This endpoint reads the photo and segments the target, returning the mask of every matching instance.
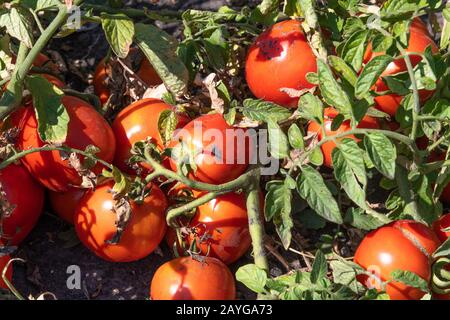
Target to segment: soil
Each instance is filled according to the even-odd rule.
[[[24,242],[12,256],[26,260],[25,264],[18,261],[14,263],[14,273],[13,282],[18,291],[25,297],[34,298],[45,292],[52,292],[57,299],[105,299],[109,300],[134,299],[148,299],[150,281],[154,273],[159,266],[173,257],[167,245],[162,244],[161,249],[142,260],[131,263],[109,263],[99,258],[79,243],[73,229],[53,214],[47,208],[36,227]],[[86,92],[92,92],[92,74],[98,61],[105,56],[108,50],[108,44],[100,27],[96,25],[85,25],[81,30],[65,38],[53,40],[46,51],[54,60],[58,61],[62,70],[67,69],[65,82],[73,89]],[[257,1],[220,1],[216,0],[204,1],[193,0],[185,1],[173,1],[167,0],[152,5],[156,1],[128,1],[127,5],[138,8],[144,5],[151,8],[162,7],[174,10],[183,10],[189,8],[216,10],[223,5],[235,6],[244,5],[251,5]],[[73,266],[79,266],[81,278],[81,288],[69,289],[67,283],[73,273]],[[255,295],[238,283],[238,299],[254,299]],[[230,267],[233,273],[242,265],[252,262],[252,260],[249,254]],[[177,24],[170,24],[161,26],[176,35],[180,30]]]

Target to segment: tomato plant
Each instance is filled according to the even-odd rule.
[[[41,214],[44,203],[44,189],[36,182],[22,165],[11,165],[0,170],[0,183],[3,191],[2,200],[8,208],[5,213],[1,218],[2,231],[0,238],[6,243],[12,245],[17,245],[25,239],[37,222]]]
[[[21,178],[0,183],[0,227],[5,233],[7,222],[22,216],[14,212],[42,193],[41,185],[50,190],[49,208],[74,225],[81,242],[101,258],[110,262],[136,261],[155,251],[166,231],[174,253],[191,255],[163,264],[151,280],[151,299],[235,299],[235,278],[262,299],[303,300],[446,299],[450,291],[448,241],[438,241],[431,228],[442,240],[449,208],[450,158],[450,91],[448,85],[450,78],[450,5],[443,1],[394,0],[376,1],[346,0],[333,1],[263,0],[206,11],[192,4],[153,4],[116,1],[19,1],[0,5],[0,126],[0,179],[11,170],[19,170]],[[55,238],[39,234],[48,228],[37,228],[38,245],[68,240],[70,231]],[[29,203],[22,222],[31,230],[34,223],[34,211]],[[117,274],[126,269],[100,261],[98,267]],[[190,195],[171,197],[172,190],[181,186],[189,190]],[[34,178],[39,192],[22,187]],[[225,265],[239,264],[233,276]],[[14,245],[1,250],[14,257]],[[248,297],[245,287],[240,287],[238,297]],[[36,246],[26,245],[20,249],[26,254]],[[26,198],[15,204],[11,194]],[[106,289],[97,296],[111,298]],[[41,52],[51,53],[51,60]],[[185,240],[174,246],[174,240]]]
[[[76,231],[82,243],[100,257],[108,261],[121,262],[126,262],[138,260],[145,257],[155,250],[163,238],[166,230],[166,226],[164,218],[164,213],[167,207],[167,201],[161,190],[156,186],[151,186],[150,194],[144,198],[142,203],[130,202],[131,217],[117,244],[110,243],[117,231],[116,220],[116,215],[121,208],[116,208],[111,190],[114,185],[113,183],[107,183],[97,187],[95,191],[89,191],[80,200],[78,206],[75,210],[74,221]]]
[[[209,257],[205,257],[198,261],[190,257],[182,257],[167,262],[158,268],[151,281],[150,296],[151,300],[235,300],[235,284],[233,276],[228,268],[221,262],[217,259]]]

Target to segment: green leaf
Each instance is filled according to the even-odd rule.
[[[344,218],[344,222],[351,225],[356,228],[368,231],[375,229],[385,224],[385,223],[370,215],[366,214],[364,209],[358,208],[349,208],[346,212]]]
[[[178,119],[175,112],[172,110],[165,110],[160,113],[158,120],[158,129],[161,139],[163,143],[164,144],[168,143],[172,138],[178,123]]]
[[[100,17],[101,17],[102,26],[105,33],[106,38],[111,47],[113,51],[118,57],[123,59],[127,57],[130,47],[133,41],[134,33],[134,24],[132,19],[127,16],[123,14],[110,14],[102,13]]]
[[[260,11],[263,15],[266,15],[278,9],[279,4],[279,0],[262,0],[261,4],[258,5],[258,7]]]
[[[221,28],[217,28],[211,35],[211,36],[202,40],[204,44],[208,58],[209,62],[214,69],[219,70],[225,68],[226,64],[228,60],[228,45],[224,33],[226,32]]]
[[[424,292],[429,292],[428,284],[426,280],[422,279],[421,277],[414,273],[409,271],[403,270],[398,270],[398,269],[391,272],[391,277],[393,281],[401,282],[407,285],[412,287],[417,288]]]
[[[423,1],[413,0],[387,0],[383,5],[381,11],[381,19],[388,21],[393,21],[397,20],[401,18],[410,17],[413,13],[418,11],[423,5],[419,3]]]
[[[324,219],[312,210],[310,209],[306,209],[301,212],[298,216],[298,218],[304,228],[316,230],[324,228],[326,224],[326,220]]]
[[[269,151],[272,156],[277,159],[281,159],[286,158],[289,154],[289,146],[288,139],[286,135],[277,123],[273,121],[269,121],[268,124],[269,146]]]
[[[38,130],[41,140],[50,143],[64,143],[66,139],[69,121],[69,116],[65,107],[62,102],[63,92],[43,77],[39,75],[29,75],[25,80],[26,87],[31,91],[33,98],[33,105],[36,111],[36,117],[38,121]]]
[[[370,133],[364,136],[364,144],[367,152],[370,159],[377,169],[382,174],[389,179],[393,180],[395,177],[395,164],[397,153],[395,145],[384,135],[380,133]]]
[[[294,17],[300,17],[302,16],[302,12],[301,8],[300,1],[296,0],[285,0],[284,2],[283,11],[287,16]]]
[[[352,34],[346,41],[342,50],[342,58],[348,63],[352,66],[355,71],[359,71],[361,68],[366,47],[365,45],[367,41],[369,34],[369,30],[360,30]]]
[[[364,161],[364,153],[353,139],[346,138],[342,140],[340,144],[332,151],[332,158],[335,178],[340,182],[342,187],[350,198],[359,206],[362,208],[367,208],[366,199],[365,187],[367,183],[367,179]]]
[[[444,49],[448,47],[450,43],[450,8],[449,7],[445,8],[444,8],[442,13],[444,18],[441,36],[440,45],[440,49]]]
[[[333,76],[332,72],[326,63],[320,59],[317,60],[318,69],[319,85],[321,93],[326,103],[334,107],[347,118],[351,118],[353,115],[352,110],[352,106],[349,98],[345,91],[341,87]]]
[[[26,9],[19,6],[14,5],[7,11],[0,12],[0,27],[5,28],[7,32],[11,37],[15,38],[26,45],[30,49],[33,45],[33,26],[30,14]]]
[[[177,96],[182,95],[187,91],[187,85],[189,78],[189,74],[187,68],[176,54],[178,43],[176,39],[155,26],[139,23],[135,25],[135,35],[138,46],[144,53],[168,89],[170,91]]]
[[[328,57],[329,59],[330,64],[334,70],[340,74],[350,85],[355,86],[358,78],[354,70],[341,58],[340,57],[332,55]]]
[[[298,149],[303,150],[304,148],[304,144],[303,135],[301,129],[294,123],[289,127],[288,132],[288,136],[290,144],[294,149]]]
[[[267,183],[266,187],[267,193],[265,199],[265,207],[264,209],[266,221],[273,220],[278,234],[282,242],[285,249],[289,248],[291,240],[291,229],[293,226],[291,215],[292,203],[292,194],[288,179],[283,182],[283,181],[275,180]]]
[[[311,163],[317,166],[321,166],[322,165],[324,161],[324,157],[322,152],[320,148],[314,148],[310,154],[309,154],[308,158]]]
[[[267,275],[265,271],[259,268],[254,264],[248,264],[239,268],[236,273],[236,277],[237,281],[242,282],[246,286],[253,291],[257,293],[262,293],[265,291],[265,287],[267,280]]]
[[[297,179],[297,189],[301,197],[306,200],[310,207],[318,213],[321,216],[327,220],[339,224],[343,222],[340,210],[336,201],[327,187],[320,173],[310,166],[306,165],[301,167],[302,172]]]
[[[327,262],[325,256],[321,250],[318,250],[315,257],[312,267],[311,274],[311,278],[310,278],[312,283],[315,284],[320,280],[326,277],[327,271]]]
[[[332,271],[333,279],[335,283],[344,285],[350,288],[354,292],[358,294],[364,292],[364,287],[357,281],[356,276],[360,273],[364,271],[360,266],[350,261],[347,261],[339,257],[338,260],[332,260],[330,263],[330,267]]]
[[[267,122],[271,121],[276,122],[289,118],[291,114],[288,109],[273,103],[260,100],[250,99],[246,99],[243,103],[243,107],[242,111],[244,115],[252,120],[256,121]]]
[[[355,94],[356,98],[360,99],[369,93],[369,91],[376,82],[382,73],[393,60],[390,56],[386,55],[382,55],[376,57],[369,61],[369,62],[364,68],[357,80],[355,87]]]
[[[300,115],[304,118],[308,120],[314,121],[322,125],[324,116],[323,115],[323,104],[321,100],[316,96],[310,93],[306,93],[300,97],[298,107],[298,111]]]

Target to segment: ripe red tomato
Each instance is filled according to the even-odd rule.
[[[83,244],[98,256],[108,261],[119,262],[126,262],[135,261],[145,257],[152,253],[162,240],[166,231],[165,214],[167,207],[167,201],[161,190],[155,185],[152,186],[151,193],[145,199],[141,205],[131,201],[131,207],[132,211],[131,218],[126,227],[118,244],[108,244],[107,241],[111,239],[116,232],[116,215],[113,211],[114,201],[110,191],[114,184],[110,182],[97,187],[95,191],[88,191],[81,199],[74,215],[74,223],[77,234]]]
[[[251,238],[249,233],[248,218],[246,208],[246,198],[244,194],[231,193],[222,195],[197,208],[197,212],[187,227],[193,229],[195,233],[186,237],[187,246],[190,246],[193,241],[196,241],[196,245],[203,255],[209,254],[209,256],[217,258],[226,264],[230,264],[236,261],[247,252],[251,245]],[[175,232],[172,228],[168,233],[167,242],[172,249],[176,239]],[[205,193],[194,192],[197,198]]]
[[[324,111],[325,124],[325,128],[327,136],[332,136],[340,134],[345,132],[351,130],[350,121],[344,121],[338,129],[339,130],[333,131],[331,130],[331,126],[333,119],[339,114],[336,110],[332,108],[326,108]],[[321,148],[324,158],[324,165],[332,169],[332,151],[336,146],[335,142],[331,141],[323,144]],[[362,128],[379,129],[379,124],[376,118],[365,116],[359,123],[357,127]],[[319,141],[323,139],[321,126],[315,122],[310,122],[307,129],[308,134],[317,133]],[[343,138],[350,138],[358,141],[360,140],[353,135],[350,135]]]
[[[10,216],[3,218],[2,224],[3,234],[0,234],[0,240],[9,245],[17,245],[22,242],[34,227],[38,220],[42,211],[44,203],[44,190],[31,176],[23,166],[19,165],[10,165],[0,171],[0,184],[10,205],[15,207]]]
[[[134,143],[150,138],[161,150],[165,148],[158,129],[158,121],[162,112],[166,110],[174,110],[174,108],[160,100],[156,99],[143,99],[133,103],[121,111],[117,116],[112,125],[117,144],[114,161],[115,165],[120,169],[131,174],[135,172],[128,166],[127,161],[131,155],[130,151]],[[177,128],[184,126],[189,121],[186,116],[179,114]],[[145,167],[149,169],[149,166],[144,164]]]
[[[310,46],[304,33],[300,22],[296,20],[288,20],[277,23],[262,33],[251,47],[247,56],[245,69],[246,75],[246,80],[252,93],[258,98],[273,102],[288,107],[297,107],[298,97],[290,97],[286,92],[282,92],[281,89],[286,88],[298,90],[312,88],[313,84],[309,83],[305,77],[308,73],[317,71],[316,58]]]
[[[431,46],[432,52],[436,53],[440,50],[431,37],[430,37],[425,25],[421,21],[415,20],[410,27],[410,40],[406,52],[411,53],[417,52],[422,54],[428,46]],[[376,107],[382,111],[394,117],[403,97],[396,94],[387,94],[375,97]],[[374,88],[376,92],[381,92],[389,90],[388,87],[382,79],[383,76],[388,76],[407,71],[405,60],[401,58],[398,58],[391,62],[375,84]],[[432,96],[434,91],[424,90],[419,90],[421,103],[425,101]],[[377,52],[371,52],[371,48],[369,47],[365,55],[367,63],[372,58],[385,53]],[[418,55],[411,55],[410,57],[412,65],[415,66],[422,60],[422,57]]]
[[[72,188],[65,192],[57,192],[49,191],[49,196],[50,204],[54,212],[65,221],[69,223],[69,224],[73,224],[73,220],[74,214],[79,202],[85,193],[87,189]]]
[[[108,101],[110,94],[110,90],[107,83],[108,75],[107,66],[105,60],[106,59],[102,59],[97,66],[94,75],[93,80],[94,90],[97,95],[100,99],[101,103],[104,104]],[[146,57],[144,57],[138,70],[136,73],[139,78],[145,83],[149,86],[154,86],[158,85],[162,83],[162,81],[157,73]],[[131,53],[137,50],[135,49],[131,49]]]
[[[232,180],[240,176],[247,169],[252,150],[250,143],[250,139],[244,129],[237,129],[227,124],[227,123],[221,114],[208,114],[199,117],[190,122],[182,129],[178,131],[169,145],[170,148],[177,148],[183,140],[184,145],[183,150],[189,149],[193,156],[197,170],[189,173],[188,177],[195,180],[213,184],[221,184]],[[170,158],[170,165],[173,171],[177,171],[177,160]]]
[[[105,119],[88,103],[78,98],[71,96],[63,96],[62,101],[69,115],[70,119],[67,136],[64,145],[74,148],[83,150],[90,145],[95,145],[101,150],[96,156],[110,163],[113,159],[115,150],[115,139],[111,128]],[[42,184],[46,187],[51,190],[60,192],[69,190],[72,185],[80,185],[81,179],[74,168],[72,168],[67,161],[61,158],[59,151],[52,151],[50,152],[36,152],[28,155],[22,158],[22,162],[32,175]],[[21,129],[21,131],[17,139],[17,144],[18,148],[23,150],[31,148],[41,147],[46,144],[40,139],[37,128],[37,122],[34,110],[31,106],[20,109],[13,114],[11,119],[13,124]],[[102,169],[103,165],[97,164],[93,171],[98,172]]]
[[[449,228],[450,228],[450,214],[446,214],[442,216],[438,220],[433,223],[433,229],[438,237],[442,242],[446,241],[450,236],[450,231],[445,232],[442,230]]]
[[[428,282],[431,276],[431,255],[436,250],[440,243],[433,231],[423,224],[410,220],[402,220],[393,222],[367,234],[357,249],[354,257],[354,261],[365,269],[371,272],[377,276],[383,281],[387,281],[391,279],[391,272],[395,270],[403,270],[413,272]],[[425,293],[416,288],[410,287],[402,283],[393,281],[386,284],[386,291],[392,300],[419,300]],[[371,277],[370,278],[366,275],[358,275],[358,280],[365,285],[371,288],[381,289],[379,283]]]
[[[235,300],[235,284],[233,276],[229,269],[220,260],[209,257],[203,257],[203,262],[198,261],[190,257],[182,257],[169,261],[158,268],[151,281],[150,296],[152,300]]]
[[[10,261],[10,259],[9,255],[3,255],[5,256],[0,256],[0,289],[8,289],[7,285],[6,284],[3,280],[2,274],[4,269],[9,261]],[[6,275],[7,278],[11,283],[12,279],[12,265],[10,265],[7,270]]]

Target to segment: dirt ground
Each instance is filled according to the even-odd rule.
[[[131,263],[114,264],[104,261],[96,256],[78,242],[73,229],[51,213],[47,207],[36,227],[29,236],[12,256],[24,259],[26,263],[14,262],[14,272],[13,283],[20,293],[26,297],[36,297],[44,292],[51,292],[59,299],[106,299],[110,300],[133,299],[148,299],[149,285],[153,274],[160,265],[171,258],[171,253],[168,247],[163,242],[161,249],[142,260]],[[58,60],[63,59],[67,68],[66,84],[75,89],[81,91],[91,92],[90,80],[95,66],[98,62],[107,52],[108,46],[101,29],[97,26],[84,26],[82,30],[64,39],[53,40],[48,49],[47,53]],[[248,5],[256,1],[221,1],[217,0],[203,1],[169,1],[160,1],[156,6],[160,6],[172,9],[198,8],[210,10],[215,10],[224,4],[233,6]],[[82,283],[81,289],[68,289],[67,280],[72,273],[67,272],[69,267],[74,265],[80,267]],[[253,299],[254,295],[238,283],[238,299]],[[239,266],[251,262],[250,253],[231,266],[232,272],[236,271]],[[129,1],[129,6],[138,7],[151,1]],[[166,25],[165,29],[177,33],[178,29],[176,25]]]

